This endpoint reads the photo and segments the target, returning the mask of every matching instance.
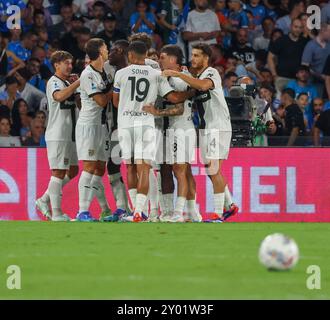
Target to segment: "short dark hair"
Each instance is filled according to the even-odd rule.
[[[95,7],[99,7],[106,8],[106,4],[102,1],[96,1],[93,5],[92,7],[94,8]]]
[[[309,66],[305,65],[301,65],[297,68],[296,73],[300,72],[298,71],[303,71],[310,72],[310,70]]]
[[[116,41],[115,41],[112,46],[118,46],[122,48],[124,52],[127,52],[127,50],[129,46],[129,42],[127,40],[121,39]]]
[[[20,40],[23,40],[27,38],[31,38],[33,36],[38,36],[35,32],[31,31],[26,31],[28,32],[22,32],[21,37],[20,35]]]
[[[72,59],[73,61],[73,57],[69,52],[60,50],[59,51],[55,51],[51,56],[50,60],[53,67],[55,68],[55,63],[59,63],[68,59]]]
[[[23,78],[27,81],[31,78],[32,75],[29,70],[25,67],[23,68],[21,68],[17,70],[17,73]]]
[[[262,82],[259,87],[259,91],[261,89],[265,89],[271,92],[273,96],[276,92],[275,88],[271,85],[267,83],[263,82]]]
[[[144,42],[147,47],[148,51],[152,46],[152,40],[150,36],[147,33],[143,32],[141,33],[136,33],[131,35],[128,39],[130,43],[134,42],[135,41],[139,41]]]
[[[291,12],[295,6],[299,5],[302,1],[305,5],[305,1],[303,0],[289,0],[288,7],[289,12]]]
[[[131,43],[130,44],[127,50],[128,52],[132,52],[137,53],[135,54],[142,56],[147,54],[148,49],[145,43],[141,41],[135,41]]]
[[[93,61],[97,60],[100,54],[100,49],[104,44],[105,46],[105,42],[103,39],[97,38],[91,38],[86,44],[86,48],[85,46],[86,53],[89,57],[91,61]]]
[[[309,97],[308,93],[306,92],[302,92],[298,94],[297,99],[301,98],[300,97],[305,95],[305,96]]]
[[[230,79],[232,77],[238,77],[238,76],[235,72],[231,71],[230,71],[226,73],[225,72],[224,80]]]
[[[16,77],[12,76],[9,76],[5,78],[5,84],[8,85],[14,84],[18,84],[18,79],[17,81]]]
[[[283,94],[281,95],[286,94],[288,94],[293,100],[295,97],[295,91],[293,89],[289,88],[284,88],[286,89],[283,89],[281,93]]]
[[[175,45],[166,45],[161,49],[161,53],[166,53],[167,55],[176,57],[176,60],[177,64],[181,66],[183,62],[183,54],[182,50],[179,46]]]
[[[267,57],[268,53],[266,50],[260,49],[255,52],[255,60],[258,60],[264,63],[265,65],[267,61]]]
[[[194,45],[193,45],[192,49],[200,50],[202,51],[204,55],[208,56],[210,59],[212,55],[212,51],[209,45],[205,43],[199,43]]]

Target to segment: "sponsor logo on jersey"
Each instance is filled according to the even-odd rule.
[[[130,111],[125,111],[123,114],[123,116],[137,116],[135,117],[142,116],[146,116],[149,114],[146,112]]]

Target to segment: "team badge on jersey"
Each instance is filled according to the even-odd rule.
[[[89,149],[88,152],[89,156],[93,156],[95,154],[95,150]]]

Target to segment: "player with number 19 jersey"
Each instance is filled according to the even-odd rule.
[[[131,159],[133,154],[135,159],[154,160],[155,142],[155,134],[154,130],[155,126],[154,116],[142,110],[143,106],[149,104],[155,104],[157,96],[166,97],[169,93],[174,91],[168,82],[166,78],[162,77],[161,72],[152,68],[151,66],[133,64],[118,71],[115,76],[114,87],[114,92],[119,94],[118,117],[118,124],[119,136],[123,159]]]

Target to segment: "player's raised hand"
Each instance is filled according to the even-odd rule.
[[[178,77],[180,74],[180,72],[172,70],[164,70],[162,73],[163,76],[166,77]]]
[[[153,104],[147,104],[149,105],[144,105],[142,109],[145,112],[149,113],[153,115],[157,115],[158,113],[158,108],[157,110]]]
[[[77,74],[70,74],[70,76],[68,80],[70,83],[73,83],[79,79],[79,75]]]

